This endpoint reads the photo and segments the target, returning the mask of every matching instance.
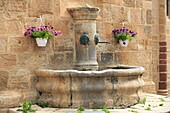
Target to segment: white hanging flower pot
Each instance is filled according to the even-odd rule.
[[[126,41],[119,40],[119,44],[122,46],[127,46],[129,41],[130,40],[124,40]]]
[[[36,38],[36,42],[39,47],[45,47],[47,43],[47,39],[45,38]]]

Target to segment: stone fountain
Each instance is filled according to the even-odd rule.
[[[72,70],[56,70],[42,69],[37,71],[36,74],[39,79],[39,81],[36,87],[40,93],[40,97],[38,101],[48,102],[50,104],[57,107],[65,107],[76,108],[80,107],[91,108],[97,108],[101,106],[105,106],[108,108],[125,108],[129,106],[133,105],[137,103],[143,99],[143,95],[142,88],[144,84],[143,80],[141,78],[144,72],[144,68],[139,66],[120,66],[110,67],[103,70],[98,71],[98,65],[96,55],[96,48],[95,50],[96,45],[95,41],[96,31],[96,19],[99,12],[99,8],[93,7],[78,7],[74,8],[67,8],[72,17],[74,22],[75,30],[75,53],[74,58],[75,56],[74,66]]]

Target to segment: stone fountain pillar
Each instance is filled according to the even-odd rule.
[[[96,20],[100,9],[95,7],[77,7],[75,8],[68,8],[68,10],[72,17],[73,17],[75,34],[75,46],[74,51],[75,55],[74,62],[74,69],[81,70],[96,70],[98,69],[98,65],[96,55],[96,50],[95,46],[96,46],[94,41],[94,37],[96,33]],[[80,40],[81,38],[81,42]]]

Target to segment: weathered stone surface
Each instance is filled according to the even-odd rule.
[[[136,24],[140,24],[141,22],[141,10],[139,9],[131,9],[131,22]]]
[[[54,51],[73,51],[73,41],[72,40],[74,39],[68,38],[60,38],[53,40],[55,41],[54,44]]]
[[[144,31],[145,36],[148,36],[146,37],[151,38],[152,34],[151,36],[152,32],[152,30],[151,26],[145,26]]]
[[[144,104],[137,104],[126,109],[109,109],[107,110],[111,113],[128,113],[132,112],[147,113],[147,112],[150,113],[168,113],[170,110],[169,106],[170,102],[170,98],[165,96],[162,96],[154,94],[145,94],[144,97],[146,98],[146,102],[145,106]],[[54,113],[52,112],[59,113],[65,113],[67,112],[72,113],[76,113],[77,111],[77,109],[65,108],[57,109],[59,108],[40,108],[36,105],[35,104],[32,108],[37,110],[36,113]],[[98,109],[94,111],[94,109],[84,109],[86,110],[81,112],[84,113],[105,113],[102,109]],[[8,113],[18,113],[15,111],[19,108],[10,108]],[[146,109],[146,107],[147,109],[149,104],[151,109],[152,110],[148,111]],[[161,102],[161,98],[163,100],[165,100],[165,102]],[[161,106],[159,105],[163,104],[163,106]]]
[[[0,60],[1,64],[0,62],[0,67],[5,69],[9,69],[15,66],[16,64],[16,55],[8,54],[0,54]]]
[[[70,83],[69,73],[63,73],[62,71],[58,73],[56,73],[52,71],[37,71],[36,75],[39,77],[39,81],[36,87],[38,91],[42,93],[39,98],[38,101],[47,102],[51,105],[58,107],[69,107],[71,106],[71,102]]]
[[[25,53],[22,54],[22,53],[18,55],[18,59],[21,59],[18,61],[17,62],[18,67],[22,67],[21,68],[25,66],[26,64],[28,68],[32,70],[34,70],[36,68],[43,68],[47,66],[47,65],[44,64],[48,64],[46,55],[44,54],[40,54],[42,53],[39,51],[36,53],[40,52],[39,54],[35,54],[34,57],[31,53],[27,53],[23,54]]]
[[[74,58],[73,57],[73,53],[66,53],[66,59],[68,59],[66,63],[67,64],[66,67],[69,68],[74,67],[72,66]]]
[[[5,37],[0,37],[0,53],[4,53],[7,52],[7,38]]]
[[[24,92],[24,93],[13,91],[0,91],[0,109],[2,108],[6,108],[15,107],[20,105],[20,103],[23,103],[25,101],[35,100],[37,96],[37,93],[35,92],[30,92],[32,91],[28,92]]]
[[[75,25],[74,31],[75,29],[75,35],[74,39],[75,43],[74,46],[75,52],[75,56],[74,69],[83,70],[81,69],[87,68],[93,70],[97,70],[98,65],[97,60],[96,54],[96,50],[95,46],[96,46],[94,39],[96,36],[96,21],[98,14],[100,10],[99,8],[95,7],[85,6],[87,7],[82,7],[68,8],[69,13],[72,15],[74,22],[74,27]],[[85,39],[89,41],[90,42],[84,43],[82,43],[79,41],[84,39],[85,41]]]
[[[64,59],[64,54],[60,53],[59,54],[55,54],[50,56],[49,65],[52,65],[50,66],[54,69],[61,69],[62,66],[63,68],[64,63],[63,65]]]
[[[101,37],[101,41],[107,41],[111,44],[103,44],[97,45],[97,53],[109,53],[113,53],[113,64],[109,65],[125,64],[134,65],[140,65],[146,68],[145,81],[155,78],[156,75],[158,75],[156,68],[157,63],[152,64],[154,60],[159,59],[159,51],[155,52],[159,49],[159,45],[155,44],[160,40],[165,40],[169,43],[169,33],[170,35],[169,25],[170,23],[166,17],[166,4],[165,0],[156,1],[152,0],[0,0],[0,16],[1,14],[0,23],[0,68],[8,72],[10,76],[17,76],[22,78],[18,79],[14,78],[14,82],[9,83],[11,89],[16,89],[20,88],[23,90],[27,89],[15,85],[15,81],[20,80],[26,81],[26,83],[16,83],[17,84],[26,87],[31,87],[33,86],[28,86],[27,81],[28,77],[19,76],[26,72],[20,70],[31,70],[31,72],[39,68],[60,69],[68,69],[72,68],[74,56],[74,37],[75,35],[74,30],[75,28],[73,24],[75,23],[67,10],[67,8],[83,6],[89,5],[92,6],[99,7],[100,11],[99,15],[97,19],[97,23],[98,23],[96,27]],[[29,27],[36,26],[40,26],[40,15],[42,15],[44,23],[47,25],[52,25],[56,30],[60,30],[64,33],[61,37],[58,36],[54,39],[50,39],[46,47],[42,48],[37,47],[34,39],[22,38],[25,30]],[[121,22],[123,19],[125,22],[125,27],[134,31],[138,33],[133,40],[129,43],[128,47],[124,48],[120,47],[119,45],[113,37],[112,31],[115,27],[117,29],[122,27]],[[6,91],[6,82],[7,78],[3,76],[2,79],[4,85],[2,89]],[[108,66],[107,61],[101,65],[104,66]],[[97,54],[99,62],[101,57]],[[167,61],[167,62],[169,66],[169,61]]]
[[[0,113],[8,113],[8,108],[3,108],[5,109],[0,109]]]
[[[152,11],[151,10],[147,10],[146,13],[146,20],[147,24],[152,24]]]
[[[103,12],[102,16],[104,16],[102,18],[106,21],[111,21],[112,19],[112,12],[110,11],[111,7],[111,5],[109,4],[103,4],[103,8],[104,6],[103,10],[102,14]],[[117,12],[117,14],[118,14],[118,13]]]
[[[136,0],[136,7],[138,8],[142,8],[143,4],[143,0]]]
[[[21,95],[19,93],[11,91],[1,91],[0,96],[0,101],[1,105],[0,103],[0,108],[4,108],[7,107],[5,108],[17,106],[19,105],[19,100]]]
[[[16,76],[10,77],[9,76],[8,85],[8,89],[16,91],[21,91],[34,90],[34,87],[36,79],[35,76],[29,76],[29,73],[22,70],[23,71],[18,71],[16,74]]]
[[[0,25],[0,34],[4,35],[8,32],[6,32],[7,28],[6,27],[6,23],[5,25],[6,21],[3,19],[5,18],[0,18],[0,22],[1,20]]]
[[[43,0],[31,0],[29,7],[29,16],[34,17],[38,17],[43,14],[53,14],[53,0],[47,0],[49,1]]]
[[[26,0],[10,0],[10,2],[8,4],[8,10],[10,11],[21,12],[25,12],[26,10]]]
[[[135,0],[123,0],[124,3],[123,4],[124,6],[129,7],[135,7]]]
[[[0,14],[4,12],[6,3],[6,0],[0,0]]]
[[[144,72],[144,69],[141,67],[129,67],[127,66],[123,67],[119,66],[121,67],[115,67],[108,69],[110,70],[96,71],[88,71],[66,70],[38,70],[36,74],[38,76],[39,80],[39,81],[36,87],[38,91],[42,93],[40,97],[39,101],[43,101],[48,102],[53,106],[68,107],[78,108],[78,107],[82,106],[86,108],[94,108],[102,106],[106,106],[109,108],[113,108],[115,107],[122,108],[133,105],[138,102],[143,98],[142,94],[142,88],[144,84],[142,78],[141,80],[141,76]],[[122,94],[126,94],[127,95],[122,95]]]
[[[6,71],[2,71],[1,69],[0,74],[0,91],[6,90],[7,89],[7,85],[9,76],[9,73]]]
[[[129,61],[131,61],[131,64],[135,65],[140,64],[150,64],[151,62],[149,59],[151,58],[151,54],[150,53],[146,53],[140,52],[136,53],[124,52],[116,52],[115,55],[116,59],[118,60],[120,64],[129,64]],[[145,60],[144,61],[141,59],[145,58]]]
[[[13,21],[7,21],[6,27],[8,30],[8,34],[9,36],[13,36],[18,37],[16,36],[21,37],[23,37],[22,26],[19,21],[15,20],[11,20]]]
[[[95,7],[91,7],[85,6],[87,7],[84,6],[82,7],[69,8],[67,9],[73,18],[73,19],[77,20],[75,19],[91,20],[95,20],[94,19],[96,20],[97,17],[100,10],[99,8]]]
[[[109,64],[113,62],[113,53],[101,53],[101,62],[99,63]]]
[[[62,32],[62,36],[61,37],[59,36],[56,37],[56,39],[67,38],[72,38],[74,37],[70,36],[71,32],[70,30],[72,29],[70,24],[71,24],[70,18],[64,18],[60,19],[54,19],[53,21],[54,25],[54,29],[61,30]]]
[[[10,46],[10,50],[11,52],[15,52],[20,53],[18,52],[23,52],[27,51],[30,45],[30,39],[23,37],[10,37],[9,40]]]

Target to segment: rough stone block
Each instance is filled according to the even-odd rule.
[[[126,7],[135,7],[135,0],[123,0],[124,3],[122,4]]]
[[[5,109],[0,109],[0,113],[8,113],[8,108],[3,108]]]
[[[10,91],[0,91],[0,109],[3,108],[5,108],[16,107],[20,105],[20,103],[24,103],[22,102],[33,100],[33,101],[36,100],[37,94],[37,92],[32,91],[21,93],[22,92]]]
[[[29,8],[28,12],[29,10],[29,16],[34,17],[38,17],[43,14],[53,14],[53,8],[54,4],[53,6],[53,0],[47,0],[49,1],[45,0],[31,0],[30,3]]]
[[[46,72],[37,71],[37,73],[36,73],[39,78],[39,81],[36,87],[39,92],[42,92],[41,96],[40,94],[40,99],[37,101],[42,101],[47,102],[51,105],[58,107],[69,107],[71,102],[70,86],[70,82],[69,73],[61,73],[63,72],[56,73],[52,71],[51,72],[46,71]]]
[[[96,77],[73,77],[72,80],[73,81],[72,84],[72,98],[73,108],[78,108],[76,107],[82,106],[86,108],[90,108],[99,107],[105,105],[107,105],[107,108],[112,108],[112,106],[113,102],[111,93],[115,93],[114,90],[112,92],[113,87],[114,87],[110,81],[109,83],[110,78],[109,77],[104,78]],[[84,76],[86,75],[82,73],[81,75]],[[94,88],[91,88],[92,87]]]
[[[54,40],[54,51],[73,51],[73,39],[71,38],[58,38]]]
[[[7,52],[7,38],[5,37],[0,37],[0,53],[4,53]]]
[[[120,64],[124,64],[129,65],[127,64],[135,65],[150,64],[151,63],[150,58],[151,60],[151,53],[147,52],[149,53],[141,52],[133,52],[135,53],[127,52],[116,52],[115,55],[116,58],[114,59],[117,59]],[[144,58],[146,59],[143,59]]]
[[[8,7],[9,5],[8,10],[10,11],[21,12],[25,12],[26,10],[26,0],[12,0],[10,1]]]
[[[141,10],[139,9],[131,9],[131,22],[134,24],[140,24],[141,22]]]
[[[21,24],[20,26],[20,22],[16,20],[10,20],[12,21],[7,21],[6,23],[6,27],[8,30],[8,35],[12,37],[12,36],[17,37],[18,36],[19,37],[23,37],[22,26]]]
[[[103,4],[103,13],[102,11],[103,15],[102,14],[103,17],[102,18],[106,21],[111,21],[112,19],[112,13],[110,9],[111,9],[111,5],[109,4]]]
[[[18,91],[25,91],[29,89],[31,89],[31,87],[30,87],[32,82],[30,80],[30,76],[21,76],[19,77],[10,77],[8,83],[8,89]]]
[[[73,58],[74,60],[73,56],[73,53],[66,53],[66,60],[67,58],[66,62],[67,66],[66,64],[67,68],[71,68],[73,63]]]
[[[60,54],[55,54],[50,56],[49,61],[50,64],[53,69],[61,69],[63,67],[64,63],[63,63],[65,59],[64,56],[64,54],[62,54],[58,53]]]
[[[70,32],[71,29],[72,31],[71,25],[70,18],[66,18],[64,19],[60,19],[54,20],[54,29],[62,31],[63,35],[62,33],[62,37],[66,37],[67,38],[69,36]],[[58,35],[57,38],[59,38]],[[73,36],[72,35],[72,37],[73,37]]]
[[[146,13],[146,23],[148,24],[152,24],[152,11],[151,10],[147,10]]]
[[[0,68],[9,69],[16,65],[16,55],[8,54],[0,54],[0,60],[1,64],[0,62]]]
[[[7,32],[6,33],[7,29],[6,26],[4,19],[5,18],[0,18],[0,22],[1,20],[0,25],[0,33],[1,35],[5,35]]]
[[[109,64],[113,62],[113,53],[101,53],[101,63],[104,63]]]
[[[9,76],[9,73],[6,71],[2,71],[1,69],[0,74],[0,91],[6,90],[7,89],[7,85]]]
[[[143,0],[136,0],[136,7],[138,8],[142,8],[143,4]]]
[[[121,1],[123,0],[111,0],[111,3],[115,4],[117,6],[121,6],[123,2]]]
[[[6,0],[0,0],[0,14],[2,10],[3,12],[5,10]]]
[[[144,35],[148,37],[146,38],[151,38],[152,36],[152,27],[150,26],[145,26],[144,29]]]
[[[24,52],[27,51],[30,45],[31,45],[30,42],[31,40],[27,38],[23,37],[10,37],[9,39],[10,47],[10,51],[13,52],[18,52],[16,53],[20,52]]]
[[[19,105],[19,100],[21,95],[17,92],[9,91],[0,91],[0,108],[5,108],[14,107]]]
[[[30,54],[26,53],[23,53],[22,55],[22,53],[18,55],[18,59],[19,59],[21,60],[17,61],[17,63],[19,67],[24,67],[22,66],[28,65],[26,66],[30,68],[28,69],[33,69],[34,70],[36,68],[45,68],[43,67],[47,66],[48,60],[47,62],[47,58],[45,54],[42,54],[39,50],[37,53],[39,54],[35,54],[33,55],[29,53]],[[38,53],[39,51],[40,53]]]

